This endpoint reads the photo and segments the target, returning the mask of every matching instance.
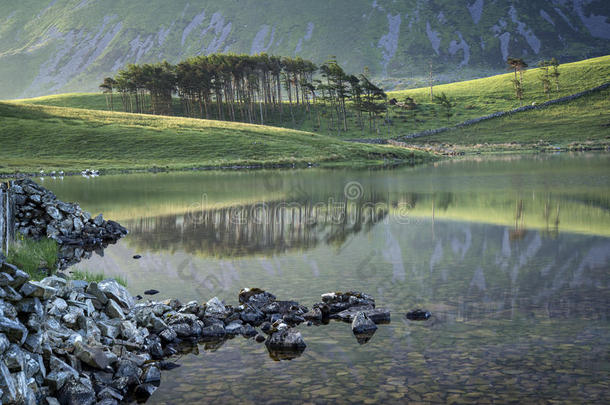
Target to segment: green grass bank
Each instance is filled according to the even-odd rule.
[[[173,170],[196,168],[246,166],[267,167],[315,164],[326,165],[353,165],[386,164],[401,162],[419,163],[433,158],[428,153],[390,146],[365,145],[346,142],[323,135],[274,127],[206,120],[133,114],[49,106],[9,103],[0,103],[0,173],[7,174],[56,170],[75,171],[91,168],[112,171],[147,169],[155,168]]]

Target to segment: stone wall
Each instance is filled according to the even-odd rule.
[[[105,220],[101,214],[95,217],[74,203],[68,203],[58,200],[53,193],[29,179],[25,179],[3,184],[4,191],[14,200],[14,225],[17,233],[29,238],[40,239],[45,237],[53,239],[60,245],[59,267],[64,268],[81,260],[89,257],[94,250],[105,248],[109,244],[114,243],[123,236],[127,234],[127,230],[116,222]]]

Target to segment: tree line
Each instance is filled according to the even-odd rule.
[[[376,121],[387,109],[387,95],[364,74],[354,75],[346,73],[333,57],[320,66],[301,58],[279,57],[263,53],[256,55],[215,54],[192,57],[175,65],[165,62],[150,64],[130,64],[112,77],[105,78],[99,88],[106,94],[109,109],[115,108],[114,94],[118,94],[124,110],[128,112],[170,115],[174,113],[173,96],[179,96],[182,116],[263,124],[278,117],[281,123],[289,119],[295,125],[295,108],[302,112],[320,128],[323,120],[331,131],[348,131],[348,116],[356,118],[356,124],[364,131],[366,119],[370,130],[375,129]]]

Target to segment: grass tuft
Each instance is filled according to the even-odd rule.
[[[9,263],[13,264],[30,275],[33,280],[39,280],[47,276],[49,272],[54,272],[57,267],[58,256],[59,248],[57,244],[54,240],[45,238],[39,241],[26,238],[20,238],[15,245],[9,248],[7,259]]]
[[[107,277],[104,273],[96,273],[90,272],[86,270],[77,270],[70,273],[70,278],[73,280],[83,280],[89,282],[98,282],[98,283],[102,281],[110,278],[115,280],[121,285],[125,287],[128,285],[127,281],[124,277],[120,276]]]

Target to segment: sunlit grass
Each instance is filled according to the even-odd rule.
[[[30,275],[34,280],[38,280],[47,276],[49,272],[53,272],[57,269],[58,253],[59,249],[57,243],[51,239],[44,238],[39,241],[27,238],[19,238],[15,245],[10,247],[7,255],[7,259],[9,263],[13,264]]]
[[[411,143],[436,142],[465,145],[478,145],[486,143],[502,143],[539,144],[540,148],[559,147],[566,147],[574,149],[581,147],[601,147],[610,145],[610,89],[606,89],[597,93],[563,104],[554,105],[538,110],[531,110],[486,121],[467,127],[421,138],[405,141]]]
[[[16,171],[61,170],[80,170],[90,168],[113,170],[154,168],[175,169],[256,165],[260,166],[322,164],[378,164],[397,161],[417,163],[430,158],[428,154],[397,147],[348,143],[327,136],[282,128],[218,121],[89,110],[25,104],[0,103],[0,173],[12,173]]]

